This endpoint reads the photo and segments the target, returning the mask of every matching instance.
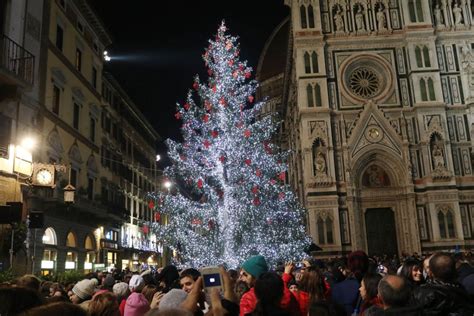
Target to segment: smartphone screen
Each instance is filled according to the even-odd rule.
[[[221,286],[220,277],[219,273],[216,273],[212,274],[204,274],[203,276],[204,282],[204,286],[206,287],[210,287]]]

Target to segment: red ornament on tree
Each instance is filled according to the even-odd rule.
[[[252,193],[257,194],[259,190],[259,187],[258,186],[254,186],[252,189]]]
[[[253,204],[256,206],[260,205],[260,201],[258,197],[255,197],[253,201]]]
[[[262,174],[262,173],[260,169],[258,169],[256,170],[256,174],[259,178]]]
[[[203,186],[203,182],[202,179],[200,179],[197,181],[197,185],[200,190]]]
[[[155,221],[158,222],[159,222],[161,218],[161,214],[158,212],[156,212],[155,215]]]
[[[281,181],[285,181],[286,177],[286,176],[285,172],[282,172],[278,175],[280,176],[278,176]]]
[[[212,144],[207,140],[206,139],[203,143],[203,144],[207,150],[210,146]]]
[[[142,228],[142,232],[145,234],[148,234],[149,230],[149,227],[146,225],[145,224]]]
[[[200,225],[202,223],[200,219],[195,218],[192,220],[192,224],[195,225]]]
[[[194,82],[193,85],[193,89],[198,90],[199,88],[199,84],[196,82]]]
[[[251,131],[248,129],[247,128],[244,132],[244,136],[247,138],[249,138],[251,135]]]
[[[253,104],[254,98],[251,94],[248,98],[248,100],[251,104],[252,102]]]
[[[178,120],[181,119],[182,116],[180,112],[178,112],[175,114],[175,118]]]
[[[215,84],[214,86],[213,84],[212,89],[212,91],[215,93],[217,89]]]
[[[210,230],[213,230],[215,226],[214,221],[213,220],[209,220],[208,222],[208,226]]]
[[[154,201],[150,200],[152,201],[149,201],[148,206],[150,209],[154,209],[155,206]]]
[[[238,71],[234,71],[232,74],[233,78],[237,78],[238,74]]]
[[[204,105],[205,105],[205,109],[208,111],[209,111],[213,108],[212,107],[211,103],[207,100],[205,100]]]
[[[226,100],[222,97],[219,102],[219,104],[225,107],[227,105]]]
[[[190,107],[190,104],[189,103],[185,103],[183,107],[184,107],[186,111],[188,111]]]
[[[211,69],[208,69],[208,75],[211,76],[212,76],[213,72]]]
[[[183,161],[187,160],[186,159],[186,156],[184,155],[180,155],[180,159]]]
[[[270,182],[273,186],[276,182],[276,180],[275,179],[271,179]]]
[[[202,121],[205,123],[207,123],[209,120],[209,115],[208,114],[204,114],[202,117]]]
[[[247,78],[247,79],[251,77],[251,73],[249,72],[245,72],[245,78]]]
[[[279,199],[282,200],[285,198],[285,193],[284,192],[280,192],[279,195]]]
[[[245,164],[248,166],[250,166],[251,162],[251,159],[245,159]]]
[[[211,131],[211,135],[213,138],[217,138],[218,136],[218,131],[214,130]]]
[[[219,159],[221,163],[224,163],[225,161],[225,156],[220,156],[220,158]]]
[[[229,60],[228,64],[229,66],[233,66],[234,62],[234,60],[232,59],[230,60]]]

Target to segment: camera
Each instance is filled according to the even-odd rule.
[[[222,276],[221,276],[219,267],[215,266],[211,266],[213,267],[205,267],[200,270],[202,276],[203,282],[203,286],[205,291],[208,291],[209,289],[216,288],[221,291],[223,282],[222,281]]]

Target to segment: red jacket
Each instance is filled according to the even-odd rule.
[[[240,301],[240,316],[243,316],[254,311],[257,304],[257,298],[253,286],[250,290],[243,295]],[[284,291],[283,296],[280,302],[280,307],[291,312],[295,306],[292,306],[292,299],[295,296],[290,292],[286,286],[284,286]]]

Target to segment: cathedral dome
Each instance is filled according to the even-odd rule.
[[[284,73],[287,59],[290,25],[289,16],[277,26],[266,42],[259,59],[256,76],[258,81],[262,82],[280,74]]]

